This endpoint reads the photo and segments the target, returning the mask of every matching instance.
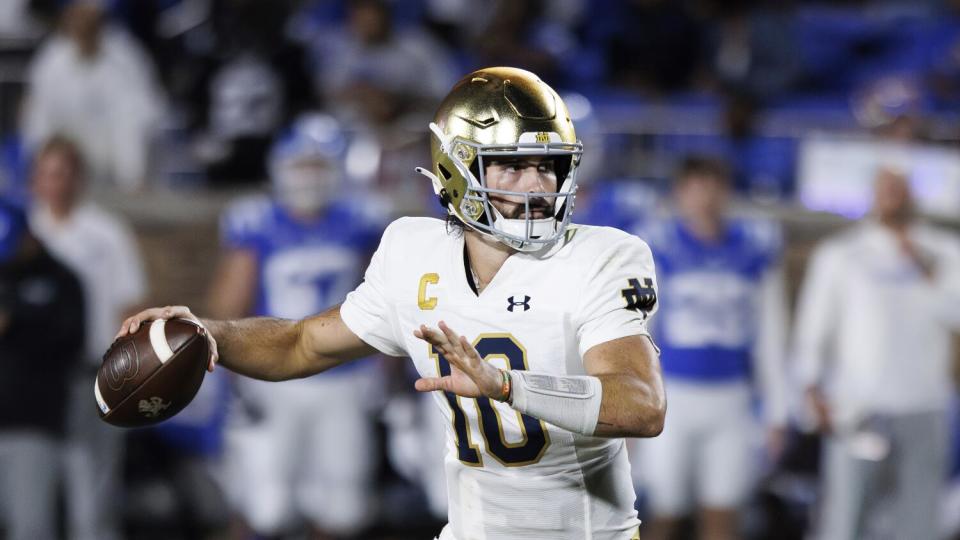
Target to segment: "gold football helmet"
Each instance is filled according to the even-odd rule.
[[[431,133],[432,170],[416,169],[432,180],[434,190],[449,213],[473,229],[521,251],[534,251],[552,243],[563,235],[571,216],[576,188],[576,173],[582,151],[566,106],[557,93],[531,72],[509,67],[493,67],[479,70],[467,75],[456,84],[441,104],[430,127]],[[489,188],[485,181],[485,167],[492,160],[524,156],[546,156],[553,159],[557,178],[556,193],[526,193]],[[513,196],[523,200],[526,211],[522,219],[507,219],[490,203],[489,194]],[[553,200],[553,214],[541,219],[531,218],[530,202],[533,198]]]

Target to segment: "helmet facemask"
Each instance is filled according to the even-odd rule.
[[[440,139],[441,148],[460,175],[467,180],[466,189],[457,208],[454,201],[446,197],[448,210],[473,229],[519,251],[536,251],[552,244],[563,236],[570,221],[574,204],[577,170],[582,152],[582,144],[549,140],[559,138],[550,133],[524,133],[517,144],[486,145],[456,137],[451,140],[443,140],[441,130],[434,124],[430,124],[431,131]],[[486,170],[489,163],[506,158],[522,158],[526,156],[553,159],[557,186],[553,192],[523,192],[492,188],[487,183]],[[491,200],[491,195],[519,199],[509,203],[523,206],[522,218],[514,219],[505,217]],[[548,215],[543,218],[531,218],[531,203],[538,199],[553,199]],[[427,175],[434,180],[434,189],[443,201],[443,183],[437,178]],[[441,165],[439,172],[444,177],[445,170]]]

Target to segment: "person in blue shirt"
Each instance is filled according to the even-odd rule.
[[[637,461],[646,482],[653,519],[650,538],[669,538],[681,518],[696,511],[701,538],[727,539],[740,537],[737,515],[752,487],[760,456],[753,456],[754,396],[759,396],[771,455],[779,453],[787,414],[783,366],[786,326],[786,306],[780,260],[781,241],[779,227],[762,219],[734,217],[727,211],[731,185],[725,164],[695,155],[682,161],[672,189],[675,214],[665,219],[651,220],[637,233],[649,243],[654,254],[660,290],[660,314],[653,330],[659,345],[669,407],[662,436],[642,443]]]
[[[273,196],[239,199],[224,212],[221,225],[224,252],[210,295],[210,313],[217,318],[264,316],[301,319],[339,303],[361,280],[365,268],[378,243],[389,213],[383,208],[370,208],[370,197],[351,197],[342,168],[349,141],[336,119],[315,112],[301,117],[275,141],[268,158]],[[359,533],[367,524],[375,463],[375,438],[371,395],[376,395],[377,366],[369,361],[350,364],[308,379],[274,384],[238,376],[234,381],[236,399],[228,416],[225,439],[228,498],[247,527],[260,536],[276,536],[306,524],[320,537],[327,534],[345,538]]]

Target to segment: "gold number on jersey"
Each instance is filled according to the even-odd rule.
[[[506,440],[501,414],[489,398],[476,398],[475,403],[480,423],[480,430],[488,453],[502,465],[512,467],[534,464],[541,459],[550,443],[549,435],[543,422],[532,417],[515,412],[522,437],[520,441],[512,443]],[[508,369],[527,370],[526,350],[511,334],[482,334],[472,343],[484,360],[503,358],[506,362]],[[453,426],[459,459],[469,466],[482,466],[482,457],[470,438],[470,430],[458,396],[448,392],[443,392],[453,413]],[[436,359],[439,376],[445,376],[451,373],[450,365],[445,358],[431,347],[430,354]]]
[[[439,275],[436,273],[428,273],[423,275],[420,279],[418,290],[418,307],[422,310],[433,310],[436,306],[438,301],[437,297],[426,297],[428,284],[437,284],[439,281]]]

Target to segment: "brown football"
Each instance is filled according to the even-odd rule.
[[[209,357],[208,343],[202,327],[185,319],[147,321],[135,333],[116,339],[105,354],[96,378],[94,392],[101,419],[113,425],[124,427],[142,427],[157,424],[177,414],[193,399],[203,380]]]

